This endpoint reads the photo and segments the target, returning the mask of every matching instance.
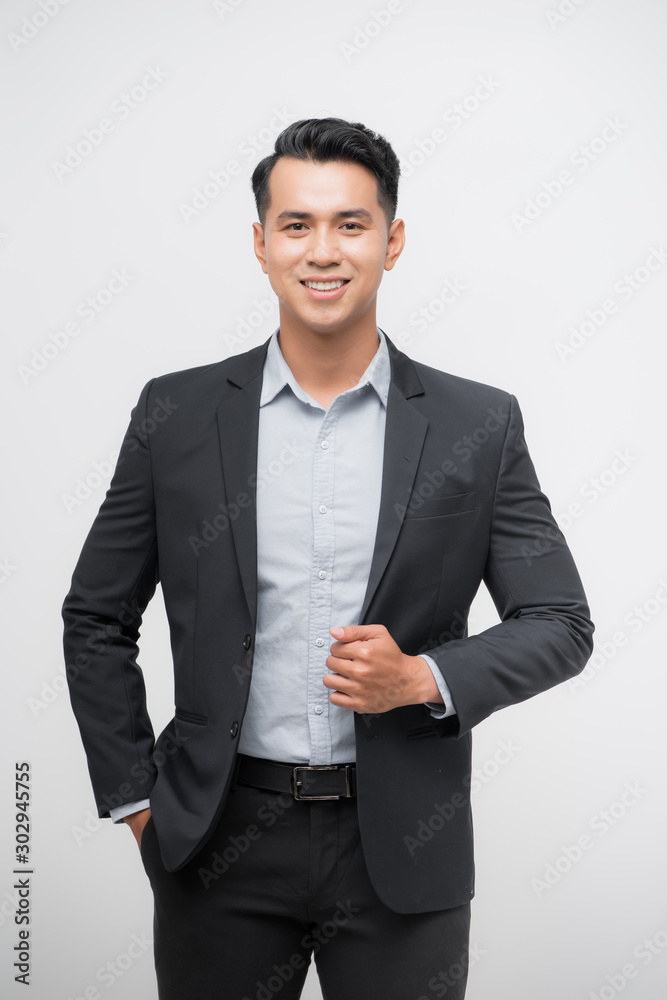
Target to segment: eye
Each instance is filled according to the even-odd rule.
[[[290,224],[285,228],[287,229],[291,229],[295,227],[298,227],[305,228],[304,224],[300,222],[297,222]],[[301,231],[301,229],[299,229],[295,231]]]
[[[344,223],[344,228],[352,227],[354,229],[360,229],[362,228],[359,224],[350,222],[345,224]]]

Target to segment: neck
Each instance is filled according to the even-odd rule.
[[[379,344],[375,315],[362,325],[357,325],[353,328],[320,333],[306,327],[289,322],[281,315],[280,320],[279,345],[284,358],[299,385],[314,398],[326,405],[338,394],[356,385],[377,351]]]

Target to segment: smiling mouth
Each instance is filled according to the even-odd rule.
[[[340,288],[345,284],[349,283],[349,279],[336,279],[338,280],[326,281],[305,280],[300,282],[307,287],[315,290],[324,291],[332,290]]]

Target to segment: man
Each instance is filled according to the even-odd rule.
[[[155,957],[161,1000],[298,998],[313,954],[326,1000],[465,995],[473,869],[470,791],[471,728],[494,711],[545,690],[582,670],[590,654],[593,628],[576,568],[534,474],[515,397],[495,388],[448,375],[406,358],[376,324],[376,297],[384,271],[393,269],[404,246],[404,222],[395,218],[399,167],[389,143],[363,126],[338,119],[311,119],[289,125],[252,177],[260,222],[254,224],[254,250],[280,302],[280,327],[265,345],[219,363],[155,378],[144,387],[122,446],[114,479],[81,554],[63,610],[69,683],[101,816],[126,820],[137,838],[155,897]],[[141,615],[161,581],[174,656],[175,716],[155,742],[136,656]],[[479,635],[467,636],[468,609],[483,579],[503,620]]]

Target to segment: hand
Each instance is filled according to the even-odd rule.
[[[147,808],[134,813],[130,814],[124,818],[125,823],[129,825],[140,847],[143,830],[147,822],[151,815],[151,809]]]
[[[377,624],[329,629],[337,640],[332,643],[326,665],[332,672],[323,677],[323,684],[332,690],[330,700],[333,704],[365,714],[379,714],[400,706],[430,702],[442,703],[442,698],[430,667],[422,657],[403,654],[385,626]]]

